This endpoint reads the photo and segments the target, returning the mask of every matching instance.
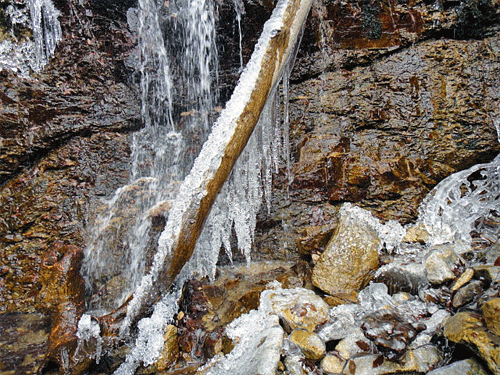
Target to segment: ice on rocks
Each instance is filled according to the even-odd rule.
[[[225,356],[216,356],[203,368],[199,371],[205,375],[253,375],[257,374],[266,375],[275,375],[280,357],[281,349],[283,344],[284,332],[279,323],[279,319],[277,315],[267,313],[267,312],[260,310],[253,310],[232,322],[226,329],[226,333],[233,341],[236,345],[230,353]]]
[[[337,340],[343,339],[360,327],[363,317],[373,312],[385,310],[392,311],[408,318],[409,323],[421,322],[427,325],[426,320],[421,317],[429,315],[429,308],[432,304],[428,305],[421,301],[416,297],[408,295],[408,299],[393,298],[388,293],[388,289],[386,285],[381,283],[372,283],[358,294],[359,304],[351,304],[341,305],[334,307],[330,310],[330,317],[328,321],[318,333],[321,338],[326,341]]]
[[[290,330],[297,328],[303,328],[312,331],[319,325],[327,321],[329,314],[329,307],[323,299],[310,290],[302,288],[297,288],[293,289],[286,289],[266,290],[261,293],[260,302],[260,309],[266,312],[276,314],[283,320]]]
[[[392,252],[405,236],[407,230],[395,220],[390,220],[383,224],[368,211],[349,203],[345,203],[341,209],[341,215],[349,215],[358,220],[365,222],[371,226],[376,231],[378,236],[381,240],[388,252]]]
[[[178,283],[172,292],[164,297],[155,305],[153,313],[151,317],[147,317],[140,320],[138,324],[139,333],[134,345],[124,361],[114,373],[116,375],[133,375],[135,371],[141,364],[148,365],[155,363],[160,357],[162,353],[164,345],[164,335],[167,325],[173,321],[173,318],[178,309],[178,301],[182,293],[182,283]]]
[[[78,326],[78,330],[76,334],[78,338],[78,342],[77,347],[75,351],[75,356],[82,355],[86,356],[90,354],[84,349],[86,345],[93,347],[91,351],[91,355],[96,361],[96,363],[99,363],[102,351],[102,339],[100,335],[100,327],[97,321],[92,319],[91,315],[83,314],[79,321]]]
[[[432,190],[422,203],[419,209],[420,214],[419,220],[423,222],[430,235],[433,244],[440,244],[448,242],[455,242],[459,248],[459,253],[469,250],[469,246],[471,239],[470,233],[475,225],[479,225],[493,212],[498,212],[500,197],[498,193],[500,189],[500,154],[491,163],[478,164],[468,169],[453,174],[442,181]],[[487,235],[494,241],[499,239],[500,234],[496,229]],[[488,228],[477,228],[481,230],[488,230]]]
[[[38,72],[44,67],[53,54],[58,43],[62,38],[62,32],[60,24],[58,20],[60,13],[55,7],[51,0],[27,0],[27,6],[23,8],[19,8],[14,4],[10,5],[6,8],[6,12],[10,19],[12,26],[18,24],[27,26],[31,28],[33,37],[32,40],[26,41],[13,42],[7,39],[0,43],[0,69],[7,68],[17,73],[23,77],[28,77],[31,71]]]

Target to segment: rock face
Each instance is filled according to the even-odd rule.
[[[327,246],[325,251],[319,258],[314,267],[312,277],[312,281],[315,286],[330,294],[342,293],[346,293],[359,290],[369,280],[370,272],[378,268],[378,252],[381,242],[375,230],[368,223],[356,220],[356,216],[352,213],[344,210],[336,231]]]
[[[325,73],[320,77],[294,86],[292,94],[292,121],[303,134],[298,143],[295,177],[292,185],[298,196],[311,198],[319,196],[326,201],[347,201],[360,202],[385,217],[408,221],[414,218],[418,204],[429,189],[450,173],[489,159],[499,151],[496,131],[492,119],[498,117],[498,90],[493,84],[483,92],[483,82],[495,83],[497,72],[490,64],[500,52],[497,36],[473,42],[448,41],[424,42],[375,62],[368,68],[362,67]]]

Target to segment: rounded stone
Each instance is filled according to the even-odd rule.
[[[307,330],[301,329],[296,329],[290,334],[289,338],[293,343],[297,345],[305,356],[309,359],[314,361],[318,361],[324,357],[326,352],[326,348],[325,344],[321,338],[315,333]]]
[[[321,362],[320,366],[323,373],[328,375],[332,374],[338,374],[342,373],[345,365],[345,360],[342,359],[332,355],[326,355]]]
[[[493,333],[498,336],[500,336],[500,298],[494,298],[484,303],[481,308],[485,322],[489,331]]]
[[[451,280],[455,279],[455,275],[452,269],[459,263],[460,259],[458,255],[454,252],[452,244],[443,244],[445,245],[434,246],[431,250],[425,261],[425,265],[427,273],[427,279],[433,284],[441,284]]]
[[[278,315],[282,320],[285,325],[285,329],[289,332],[297,328],[301,328],[313,331],[317,326],[326,322],[329,317],[329,306],[323,299],[310,290],[302,288],[295,288],[293,289],[286,289],[266,290],[261,293],[260,304],[263,310]]]

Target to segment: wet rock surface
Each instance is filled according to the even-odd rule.
[[[314,265],[312,276],[312,281],[314,285],[329,294],[344,293],[360,290],[370,279],[370,273],[378,268],[379,263],[378,250],[382,245],[381,241],[376,232],[369,223],[363,221],[356,218],[354,214],[346,210],[342,214],[337,228],[325,250]]]
[[[276,177],[274,204],[271,214],[260,214],[256,241],[257,259],[305,259],[293,270],[272,268],[257,275],[218,276],[222,284],[195,283],[186,288],[186,298],[165,346],[163,362],[140,371],[144,373],[193,374],[208,358],[230,354],[237,343],[225,335],[224,327],[239,316],[259,307],[260,296],[269,281],[277,279],[288,289],[311,287],[309,259],[320,257],[338,226],[340,201],[356,202],[383,218],[409,223],[416,218],[418,204],[434,185],[452,172],[492,159],[500,150],[494,121],[500,116],[498,2],[481,1],[443,2],[323,2],[314,4],[292,79],[291,104],[293,179],[286,182],[284,170]],[[136,42],[126,23],[126,11],[133,2],[59,1],[64,38],[49,65],[32,79],[22,79],[5,70],[0,73],[0,327],[0,374],[34,373],[44,360],[44,350],[66,338],[50,328],[49,317],[64,298],[75,298],[74,305],[81,313],[81,281],[76,274],[66,279],[62,273],[48,277],[47,266],[61,269],[74,246],[85,247],[87,224],[93,221],[101,201],[127,182],[131,134],[142,126],[136,79],[130,65]],[[298,352],[279,361],[279,340],[275,341],[272,369],[279,373],[316,373],[320,367],[325,373],[380,374],[403,372],[426,372],[443,363],[443,353],[430,343],[448,314],[453,315],[445,326],[445,336],[471,350],[466,354],[484,359],[492,372],[498,372],[498,284],[500,280],[498,246],[484,249],[478,236],[476,259],[486,259],[488,265],[471,265],[474,273],[457,282],[466,265],[451,267],[447,277],[430,280],[418,258],[428,238],[421,233],[405,240],[416,245],[412,262],[401,262],[390,272],[378,274],[376,281],[388,284],[384,293],[374,283],[356,299],[363,282],[352,288],[353,293],[326,299],[334,308],[321,304],[322,318],[307,326],[327,343],[325,359],[309,358]],[[220,51],[223,63],[220,76],[221,101],[229,96],[239,68],[238,41],[233,2],[222,2],[219,9],[219,37],[227,48]],[[401,329],[403,339],[387,347],[392,338],[383,328],[367,340],[360,329],[363,317],[388,306],[393,309],[406,303],[412,308],[399,313],[413,318],[402,323],[393,315],[388,325],[392,331]],[[272,8],[272,2],[246,2],[243,29],[243,58],[246,62],[262,25]],[[284,313],[280,321],[273,320],[266,343],[293,330]],[[91,369],[90,373],[111,373],[124,354],[110,353],[106,359],[115,363]],[[78,313],[58,322],[63,315],[58,313],[51,326],[65,325],[72,334]],[[65,245],[52,263],[43,261],[58,240]],[[307,316],[313,309],[303,303],[289,308],[296,316]],[[421,333],[413,324],[420,321],[428,327]],[[393,254],[381,254],[380,262],[396,258]],[[0,20],[5,18],[6,1],[0,7]],[[452,330],[454,324],[462,328],[460,334]],[[28,30],[15,30],[19,38]],[[34,313],[36,305],[45,315]],[[474,312],[454,314],[461,309]],[[61,363],[61,357],[48,360]]]

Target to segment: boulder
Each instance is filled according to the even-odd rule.
[[[346,208],[341,213],[340,221],[336,230],[323,253],[315,264],[312,275],[312,281],[315,286],[330,294],[351,292],[360,290],[370,280],[371,272],[378,268],[378,251],[381,245],[381,241],[377,233],[370,223],[360,220],[355,213]]]
[[[345,365],[345,360],[333,355],[326,355],[321,362],[320,367],[324,374],[330,375],[342,373],[343,370]]]
[[[408,351],[399,362],[394,362],[386,359],[382,356],[377,354],[366,355],[351,359],[347,364],[348,374],[365,375],[384,375],[402,373],[425,373],[431,369],[441,361],[442,357],[440,351],[435,347],[430,345]]]
[[[299,288],[293,289],[286,289],[266,290],[261,293],[260,306],[266,312],[275,314],[281,318],[288,332],[298,328],[302,328],[313,332],[317,326],[326,322],[329,316],[329,306],[317,295],[311,290]]]
[[[453,244],[447,244],[443,245],[437,245],[430,249],[430,251],[426,258],[425,263],[427,278],[432,284],[441,284],[456,278],[454,271],[460,265],[460,259],[453,249],[454,248]]]
[[[452,363],[452,364],[433,370],[427,373],[427,375],[447,375],[466,374],[483,375],[487,375],[490,373],[476,360],[472,358]]]

